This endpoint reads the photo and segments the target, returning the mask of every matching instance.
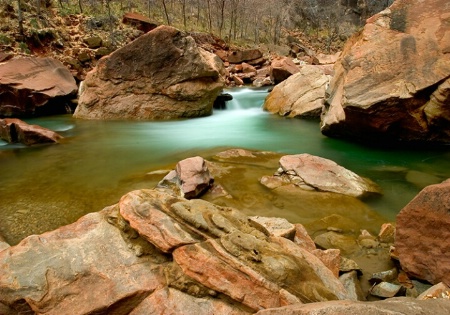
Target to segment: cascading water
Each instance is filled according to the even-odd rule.
[[[37,234],[72,222],[88,212],[97,211],[118,201],[122,195],[134,189],[153,188],[162,177],[161,173],[150,175],[151,171],[172,168],[177,161],[195,155],[208,157],[227,148],[239,147],[257,150],[274,151],[283,154],[309,153],[330,159],[360,175],[368,177],[381,185],[385,195],[378,200],[370,201],[369,205],[388,220],[393,220],[398,212],[425,185],[439,182],[450,177],[450,151],[438,151],[386,150],[369,148],[340,140],[325,137],[320,133],[318,121],[289,119],[269,114],[261,109],[268,90],[243,88],[226,90],[234,96],[225,110],[215,110],[212,116],[192,119],[165,121],[93,121],[75,120],[70,115],[46,117],[26,120],[30,123],[37,124],[60,132],[65,138],[61,144],[32,147],[0,143],[0,232],[12,245],[29,234]],[[250,209],[254,214],[295,218],[299,200],[285,201],[269,206],[259,205]],[[257,198],[262,192],[257,177],[248,183],[239,178],[231,180],[230,190],[247,190],[245,199]],[[271,175],[272,170],[260,169],[261,175]],[[311,209],[309,216],[320,215]],[[251,172],[243,166],[242,174]]]

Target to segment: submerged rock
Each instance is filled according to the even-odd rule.
[[[44,58],[28,57],[26,58],[15,58],[5,63],[0,63],[0,117],[18,117],[48,114],[60,114],[70,112],[69,100],[76,97],[78,88],[74,79],[70,72],[60,61],[50,58]]]
[[[448,241],[450,238],[450,179],[443,182],[444,183],[429,186],[425,188],[409,203],[403,208],[397,216],[396,223],[395,246],[402,268],[410,275],[416,278],[424,280],[434,284],[442,282],[450,286],[450,244]]]
[[[222,76],[224,71],[223,64],[217,56],[198,47],[193,38],[172,27],[166,26],[160,26],[151,31],[99,61],[98,65],[87,76],[79,100],[79,104],[74,114],[75,118],[98,119],[134,119],[138,120],[153,119],[168,119],[211,115],[214,101],[221,91],[224,85]]]
[[[450,97],[450,60],[448,56],[450,41],[447,18],[450,11],[447,0],[429,0],[421,1],[419,6],[415,0],[399,0],[385,10],[368,19],[364,29],[348,41],[339,60],[335,66],[335,74],[331,83],[325,113],[322,118],[321,128],[323,133],[328,136],[355,139],[360,141],[381,144],[401,143],[406,144],[450,144],[450,110],[448,105]]]

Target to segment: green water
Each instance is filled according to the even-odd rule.
[[[106,121],[90,121],[76,120],[68,115],[33,119],[28,121],[57,131],[66,138],[61,144],[30,147],[0,143],[0,233],[13,245],[28,235],[41,233],[75,221],[86,213],[99,210],[108,205],[116,203],[122,195],[133,189],[152,188],[164,175],[147,175],[152,171],[171,168],[178,161],[184,158],[197,155],[208,157],[227,148],[241,147],[249,149],[274,151],[283,154],[309,153],[331,159],[343,166],[378,183],[384,191],[384,197],[365,203],[386,221],[392,221],[400,209],[406,204],[426,185],[440,182],[450,177],[450,150],[431,151],[419,150],[382,150],[324,137],[320,132],[317,122],[283,118],[263,112],[260,108],[267,93],[262,90],[241,89],[231,91],[235,98],[226,111],[215,111],[212,116],[196,119],[156,122]],[[258,199],[261,192],[257,178],[249,179],[232,178],[227,185],[231,191],[247,190],[245,196]],[[272,215],[279,208],[276,203],[251,209],[251,214]],[[276,214],[291,219],[296,219],[299,211],[294,205],[285,207]],[[254,169],[254,176],[271,175],[272,169]],[[295,200],[285,200],[284,205],[299,203]],[[313,219],[315,210],[307,216]],[[304,209],[300,216],[306,217]],[[352,217],[354,213],[349,212],[347,216]],[[276,161],[272,167],[276,170]]]

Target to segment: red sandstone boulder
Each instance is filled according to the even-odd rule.
[[[0,117],[16,117],[47,114],[58,114],[70,112],[69,100],[75,97],[78,89],[75,81],[69,70],[59,61],[51,58],[44,58],[28,57],[26,58],[15,58],[5,63],[0,64]]]
[[[292,75],[300,71],[296,64],[293,62],[291,58],[287,57],[279,57],[273,60],[272,60],[270,68],[270,75],[271,81],[277,84],[285,80]]]
[[[257,49],[249,49],[247,50],[241,50],[229,52],[226,58],[226,61],[233,64],[239,64],[245,62],[253,64],[252,61],[259,60],[263,57],[263,55],[261,51]]]
[[[137,29],[146,33],[156,28],[157,24],[154,23],[147,17],[135,12],[128,12],[123,15],[122,19],[122,23],[130,25],[136,27]]]
[[[272,113],[276,113],[282,116],[296,118],[319,118],[324,105],[325,93],[329,80],[328,78],[321,70],[314,66],[303,66],[299,71],[274,87],[272,91],[267,96],[264,103],[263,108]]]
[[[26,145],[32,145],[46,143],[56,143],[60,141],[63,137],[53,131],[43,127],[36,125],[30,125],[18,119],[0,119],[0,138],[10,143],[22,143]]]
[[[335,66],[335,75],[331,83],[325,114],[322,119],[321,128],[324,135],[381,143],[417,143],[450,144],[450,107],[448,106],[450,98],[450,33],[448,25],[448,18],[450,11],[447,0],[425,0],[420,2],[413,0],[396,0],[392,6],[368,19],[363,30],[348,41],[339,60]]]
[[[292,184],[300,188],[307,190],[311,190],[332,192],[361,198],[371,195],[377,195],[381,193],[379,187],[375,183],[368,179],[363,178],[330,160],[323,158],[307,154],[300,154],[296,155],[291,155],[283,156],[280,160],[280,164],[281,168],[271,177],[263,177],[260,182],[272,189],[276,188],[280,186]]]
[[[396,219],[395,248],[399,258],[402,268],[410,275],[417,278],[428,281],[434,284],[443,282],[450,287],[450,179],[442,183],[429,186],[425,188],[407,205],[401,210]]]
[[[160,26],[127,45],[100,60],[96,68],[88,74],[84,83],[79,100],[79,104],[74,114],[75,118],[98,119],[134,119],[138,120],[153,119],[168,119],[184,117],[197,117],[211,114],[214,101],[221,91],[224,85],[224,81],[222,77],[224,71],[223,64],[217,56],[198,47],[193,38],[172,27],[166,26]]]

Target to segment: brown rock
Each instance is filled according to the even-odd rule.
[[[299,224],[295,224],[295,229],[294,243],[295,243],[301,247],[311,252],[316,249],[315,243],[314,242],[308,234],[306,230],[303,225]]]
[[[10,246],[2,236],[1,234],[0,236],[0,251],[4,250],[5,249],[10,247]],[[1,307],[0,309],[1,311]]]
[[[257,216],[249,217],[250,222],[255,225],[261,230],[261,229],[265,231],[267,235],[275,236],[280,237],[284,237],[293,241],[296,230],[295,226],[283,218],[265,217]]]
[[[230,52],[227,57],[229,62],[233,64],[239,64],[243,62],[247,62],[260,59],[263,56],[261,51],[257,49],[250,49],[246,50],[242,50],[234,51]]]
[[[433,299],[441,298],[446,299],[450,299],[450,287],[446,285],[442,282],[440,282],[419,295],[419,296],[416,298],[420,300]]]
[[[396,219],[396,225],[395,248],[399,258],[402,268],[410,275],[419,279],[425,280],[434,284],[442,282],[450,286],[450,243],[446,240],[450,240],[450,179],[440,184],[432,185],[425,188],[407,205],[401,210]]]
[[[273,113],[277,113],[281,116],[300,118],[319,118],[324,104],[325,92],[328,85],[329,79],[321,70],[314,66],[303,66],[299,71],[284,81],[275,86],[273,90],[269,93],[264,102],[263,109]]]
[[[332,301],[328,302],[292,305],[275,309],[263,310],[256,313],[258,315],[341,315],[355,314],[376,315],[409,314],[434,315],[439,314],[446,314],[450,312],[450,303],[444,300],[436,301],[429,300],[423,301],[410,298],[393,298],[382,301],[367,302],[347,301]]]
[[[0,108],[0,117],[16,117],[46,114],[60,114],[68,112],[67,105],[68,100],[75,97],[78,88],[74,79],[69,71],[60,61],[50,58],[44,58],[28,57],[26,58],[15,58],[5,63],[0,64]]]
[[[400,291],[402,287],[399,285],[387,282],[380,282],[372,287],[370,290],[371,295],[383,298],[390,298],[396,296]]]
[[[183,117],[197,117],[211,114],[214,100],[219,95],[224,84],[222,76],[224,71],[223,64],[217,56],[198,48],[193,38],[172,27],[166,26],[160,26],[100,60],[96,68],[87,75],[74,116],[78,118],[97,119],[167,119]]]
[[[369,18],[363,30],[348,41],[339,60],[334,67],[336,72],[330,85],[330,91],[325,114],[322,118],[321,128],[324,135],[344,137],[361,141],[383,144],[389,143],[450,144],[450,110],[447,103],[450,98],[450,60],[447,55],[450,50],[450,39],[446,20],[450,11],[447,0],[427,0],[419,5],[414,0],[401,0],[396,2],[387,9]]]
[[[346,289],[348,293],[349,300],[356,301],[364,301],[367,299],[366,298],[360,284],[358,277],[358,273],[355,271],[351,271],[346,273],[345,273],[339,277],[339,279]]]
[[[26,145],[31,145],[47,143],[56,143],[60,141],[63,137],[53,131],[46,128],[41,127],[37,125],[30,125],[18,119],[0,119],[0,138],[10,143],[22,143]]]
[[[339,249],[331,249],[323,250],[317,249],[312,251],[313,254],[321,260],[328,269],[330,269],[334,276],[337,278],[339,277],[340,266],[340,262],[341,258]]]
[[[256,68],[251,65],[246,63],[242,63],[242,72],[245,73],[250,73],[254,75],[258,74],[257,73]]]
[[[146,33],[156,28],[157,24],[154,23],[147,17],[135,12],[129,12],[124,14],[122,19],[122,23],[130,25],[136,27],[137,29]]]
[[[316,55],[315,56],[315,57],[317,61],[317,65],[326,65],[333,64],[337,61],[341,54],[341,52],[338,52],[332,55],[328,55],[320,53]]]
[[[280,160],[281,170],[274,175],[284,177],[289,182],[303,189],[332,192],[361,198],[370,195],[375,195],[380,194],[380,189],[376,184],[369,180],[361,177],[330,160],[323,158],[307,154],[300,154],[296,155],[291,155],[283,156]]]
[[[329,231],[319,235],[314,238],[314,242],[320,247],[326,249],[337,249],[341,250],[343,254],[347,255],[355,252],[358,248],[356,241],[352,236],[339,234],[339,233]]]
[[[201,195],[205,190],[209,189],[209,188],[214,180],[211,176],[205,161],[202,157],[198,156],[196,157],[188,158],[181,161],[177,163],[176,168],[177,175],[180,181],[181,191],[184,197],[188,199],[195,198]]]
[[[388,223],[386,223],[382,225],[380,231],[378,235],[378,238],[381,243],[394,243],[395,232],[395,228],[392,224]]]
[[[102,42],[103,42],[101,37],[97,36],[90,36],[92,37],[87,37],[83,39],[83,41],[90,49],[94,49],[98,48],[102,46]]]
[[[14,246],[0,252],[0,301],[17,312],[47,314],[127,314],[147,296],[165,285],[165,279],[162,268],[167,258],[136,238],[125,240],[120,230],[108,222],[117,219],[114,208],[108,208],[101,212],[88,214],[75,223],[38,236],[31,236]]]
[[[139,304],[129,315],[167,314],[199,314],[197,315],[208,314],[235,315],[246,315],[252,313],[239,309],[238,307],[230,305],[221,300],[209,297],[197,298],[190,295],[171,288],[165,288],[155,292]]]
[[[279,58],[272,60],[270,68],[270,76],[272,81],[276,84],[277,84],[285,80],[292,75],[300,71],[299,69],[292,60],[291,58],[287,57],[279,57]]]

